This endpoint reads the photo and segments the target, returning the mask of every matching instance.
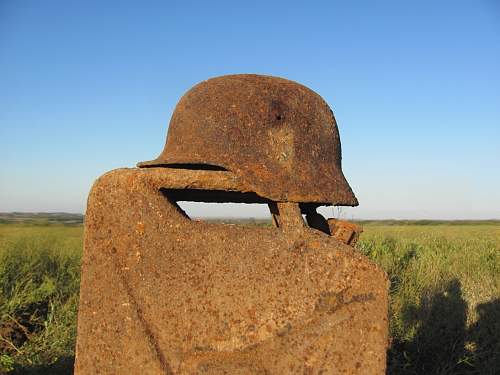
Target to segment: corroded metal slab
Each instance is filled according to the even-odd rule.
[[[220,171],[177,171],[166,168],[120,169],[107,173],[96,182],[89,197],[86,215],[75,374],[384,374],[387,340],[387,279],[385,273],[353,248],[326,234],[302,224],[297,206],[278,203],[278,228],[227,225],[192,221],[180,211],[169,191],[192,189],[240,191],[245,189],[233,174]]]

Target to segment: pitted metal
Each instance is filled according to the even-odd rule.
[[[139,163],[139,167],[200,164],[221,167],[234,173],[241,178],[247,189],[274,201],[303,202],[351,206],[357,206],[358,202],[344,176],[341,167],[341,147],[337,125],[331,109],[318,94],[295,82],[275,77],[256,75],[230,75],[210,79],[195,86],[184,95],[177,105],[170,121],[166,144],[163,151],[155,160]]]
[[[270,106],[263,105],[261,115],[238,114],[234,129],[224,129],[233,122],[221,123],[223,108],[210,119],[207,106],[199,109],[187,106],[204,104],[183,97],[173,118],[165,151],[156,161],[144,164],[147,168],[119,169],[106,173],[96,181],[90,193],[86,212],[75,370],[76,375],[110,374],[166,374],[173,375],[218,374],[272,375],[295,374],[385,374],[388,336],[388,280],[384,272],[352,247],[360,232],[360,227],[346,222],[323,218],[315,209],[320,202],[338,203],[355,202],[348,185],[324,186],[325,194],[316,183],[298,176],[305,172],[310,178],[331,171],[322,181],[345,181],[340,170],[340,144],[332,115],[300,113],[298,108],[323,109],[320,98],[299,84],[275,78],[255,76],[232,76],[213,82],[222,85],[221,90],[207,91],[219,95],[209,101],[211,106],[221,106],[229,100],[222,88],[256,81],[261,96],[267,99],[289,94]],[[184,200],[219,202],[258,202],[268,204],[275,227],[231,225],[191,220],[177,203]],[[310,138],[329,134],[335,141],[319,141],[317,151],[332,145],[334,151],[316,159],[295,141],[308,133],[301,126],[311,130]],[[274,159],[277,149],[294,156],[288,165]],[[232,136],[238,129],[251,135],[251,127],[260,141],[246,139],[243,134]],[[256,92],[248,91],[249,108],[259,102]],[[227,161],[215,157],[215,147],[209,142],[217,142]],[[240,123],[252,119],[265,119],[270,117],[269,123],[256,122],[240,127]],[[203,117],[208,123],[205,134],[202,125],[193,125]],[[263,170],[278,173],[275,180],[269,179]],[[233,154],[224,142],[233,143]],[[272,125],[272,121],[282,121],[286,125]],[[267,166],[258,169],[257,159]],[[191,118],[191,125],[178,125]],[[258,144],[269,148],[259,151]],[[335,164],[328,170],[326,162]],[[306,141],[312,148],[313,138]],[[314,169],[314,163],[325,163]],[[177,121],[177,113],[185,117]]]

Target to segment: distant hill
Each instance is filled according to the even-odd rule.
[[[59,213],[29,213],[19,212],[1,213],[0,211],[0,223],[15,223],[38,224],[42,225],[45,224],[60,224],[75,225],[82,224],[84,219],[84,215],[80,214],[57,212]]]
[[[80,214],[57,212],[59,213],[32,213],[18,212],[0,213],[0,224],[17,223],[40,225],[60,224],[69,225],[81,225],[84,221],[84,215]],[[386,226],[395,225],[482,225],[487,224],[500,225],[500,220],[406,220],[396,220],[392,219],[378,220],[360,220],[348,220],[364,225],[382,225]],[[205,221],[215,223],[220,223],[246,225],[268,226],[272,225],[271,218],[254,218],[220,217],[200,218],[196,217],[192,220],[199,221]]]

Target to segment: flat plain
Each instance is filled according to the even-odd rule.
[[[391,281],[390,323],[391,339],[388,355],[388,374],[500,374],[500,221],[471,222],[407,221],[363,221],[364,231],[357,246],[360,251],[384,268]],[[52,216],[22,217],[0,217],[0,373],[19,374],[71,374],[73,366],[83,228],[79,217]]]

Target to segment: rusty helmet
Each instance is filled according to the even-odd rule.
[[[276,77],[248,74],[216,77],[200,83],[189,90],[179,101],[172,116],[164,149],[155,160],[138,163],[138,167],[180,167],[205,169],[216,168],[228,170],[237,175],[248,189],[265,198],[275,201],[337,205],[356,206],[358,202],[341,170],[341,145],[335,118],[327,103],[316,93],[304,86],[292,81]]]

